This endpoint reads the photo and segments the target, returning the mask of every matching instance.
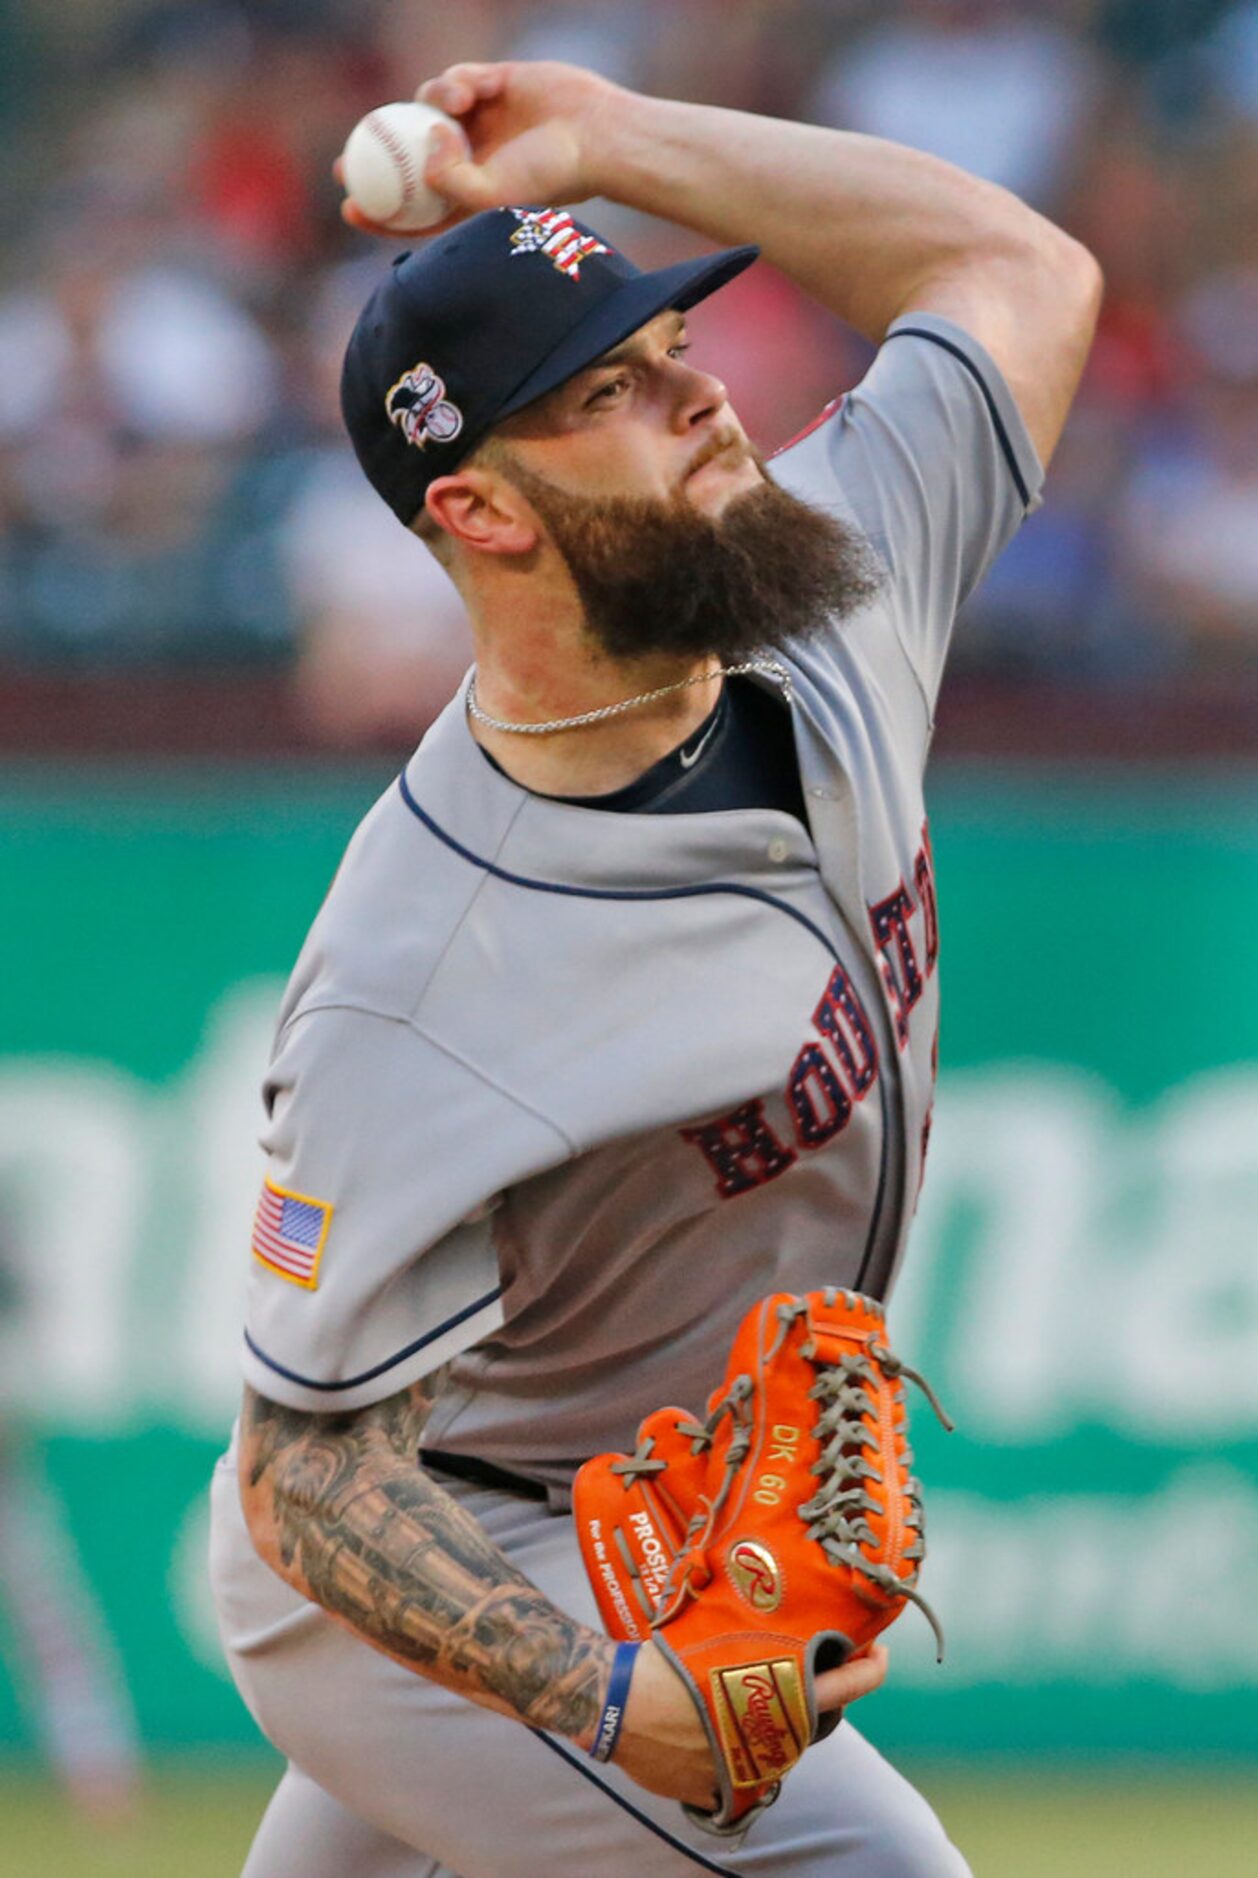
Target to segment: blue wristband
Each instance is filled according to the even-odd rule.
[[[639,1643],[622,1642],[617,1647],[610,1676],[604,1707],[597,1726],[594,1743],[589,1751],[592,1758],[602,1763],[610,1760],[617,1744],[637,1654],[641,1647]]]

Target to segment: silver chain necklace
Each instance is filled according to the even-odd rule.
[[[766,658],[755,658],[748,661],[697,674],[616,703],[572,716],[536,723],[513,723],[495,718],[484,711],[477,699],[475,673],[471,677],[465,697],[466,712],[478,722],[496,731],[522,735],[544,735],[601,722],[680,690],[723,677],[757,672],[769,677],[782,686],[788,700],[791,696],[791,681],[788,669],[778,661]]]

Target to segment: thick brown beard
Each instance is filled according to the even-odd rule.
[[[762,486],[733,498],[718,518],[696,509],[680,491],[672,500],[640,497],[588,498],[569,493],[522,465],[513,454],[503,467],[540,516],[566,562],[581,599],[589,632],[605,655],[620,660],[660,654],[738,660],[759,648],[817,636],[872,601],[881,583],[880,567],[864,536],[836,518],[790,494],[771,479],[762,458],[755,457],[766,479]]]

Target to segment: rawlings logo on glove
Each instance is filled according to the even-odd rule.
[[[604,1454],[584,1464],[574,1483],[574,1512],[586,1567],[608,1633],[627,1641],[652,1638],[687,1682],[708,1731],[720,1781],[721,1803],[715,1815],[685,1808],[693,1819],[719,1832],[741,1830],[777,1796],[782,1776],[840,1717],[816,1714],[814,1680],[868,1645],[912,1600],[927,1613],[943,1651],[939,1626],[915,1588],[925,1547],[919,1485],[909,1474],[903,1375],[922,1386],[945,1427],[952,1427],[927,1384],[891,1354],[881,1305],[851,1292],[827,1289],[798,1297],[778,1293],[754,1307],[740,1326],[723,1380],[699,1422],[677,1407],[657,1410],[642,1423],[633,1456]]]

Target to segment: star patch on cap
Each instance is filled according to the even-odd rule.
[[[391,422],[397,426],[408,443],[423,449],[429,441],[445,444],[457,437],[463,429],[463,416],[457,405],[447,399],[445,381],[424,361],[407,370],[390,388],[385,399],[385,408]]]
[[[613,253],[612,249],[592,235],[582,234],[566,212],[549,208],[534,210],[512,208],[510,212],[521,224],[509,237],[514,255],[540,252],[546,254],[556,269],[572,280],[580,280],[580,262],[589,255]]]

